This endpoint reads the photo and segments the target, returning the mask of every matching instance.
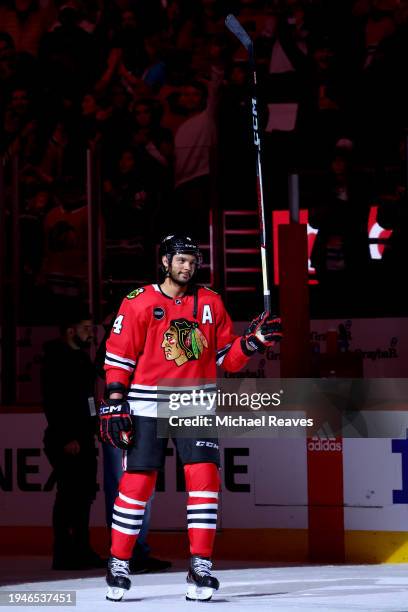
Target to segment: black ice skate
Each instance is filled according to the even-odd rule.
[[[186,596],[186,600],[191,601],[209,601],[211,598],[215,590],[218,590],[219,586],[219,582],[215,577],[211,575],[211,571],[212,563],[210,559],[198,556],[192,556],[190,568],[186,579],[188,584]]]
[[[111,556],[108,562],[108,569],[106,577],[106,581],[108,585],[106,596],[106,599],[112,601],[120,601],[123,597],[125,590],[129,590],[131,586],[131,582],[129,578],[129,561],[119,559]]]

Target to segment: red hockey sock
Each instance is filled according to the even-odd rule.
[[[119,486],[119,493],[114,505],[113,512],[111,535],[112,540],[111,551],[112,556],[122,559],[130,559],[135,544],[142,524],[146,504],[152,494],[155,484],[157,475],[156,471],[132,473],[125,472],[122,477]]]
[[[187,512],[188,530],[190,545],[190,551],[192,555],[199,555],[205,557],[211,557],[213,549],[216,530],[218,502],[218,493],[220,486],[220,482],[219,471],[216,465],[212,463],[199,463],[195,464],[188,464],[184,466],[186,485],[188,493]]]

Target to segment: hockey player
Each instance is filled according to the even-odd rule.
[[[201,262],[201,254],[197,244],[188,236],[170,235],[162,241],[160,253],[164,276],[164,282],[136,289],[123,300],[107,342],[105,364],[108,399],[99,407],[101,439],[126,451],[125,468],[114,507],[112,527],[112,543],[107,576],[107,599],[118,601],[130,587],[128,563],[140,529],[146,504],[154,488],[158,470],[163,468],[167,439],[157,437],[157,404],[172,392],[172,388],[165,388],[162,381],[172,379],[187,392],[191,389],[191,379],[207,390],[215,386],[208,381],[215,381],[217,364],[229,371],[239,371],[256,351],[263,352],[282,338],[280,319],[265,312],[253,320],[245,334],[240,337],[234,334],[231,320],[219,295],[209,289],[195,286],[195,276]],[[220,583],[211,573],[211,561],[217,518],[219,484],[219,445],[197,445],[195,439],[175,438],[174,442],[180,459],[183,464],[188,495],[187,508],[191,561],[187,579],[187,600],[209,600]]]

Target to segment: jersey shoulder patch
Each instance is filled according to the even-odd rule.
[[[202,288],[216,295],[218,295],[220,294],[216,291],[208,287],[205,286],[203,287]]]
[[[143,288],[138,288],[130,292],[126,297],[128,300],[132,300],[134,299],[143,293],[144,293],[145,289],[142,287]]]

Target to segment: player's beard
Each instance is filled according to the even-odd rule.
[[[168,276],[171,280],[173,282],[181,287],[185,287],[190,283],[193,276],[193,274],[189,275],[188,279],[184,279],[179,276],[180,275],[175,275],[172,270],[171,266],[170,266],[167,273]]]

